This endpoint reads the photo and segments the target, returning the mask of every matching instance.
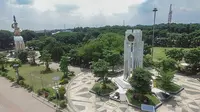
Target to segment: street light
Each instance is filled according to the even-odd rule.
[[[19,64],[14,64],[13,67],[14,68],[16,73],[17,82],[18,84],[19,78],[19,73],[18,72]]]
[[[58,102],[59,90],[58,92],[59,87],[57,82],[60,80],[60,77],[58,76],[54,77],[52,79],[54,82],[55,86],[52,88],[55,89],[56,95],[57,104],[56,107],[56,112],[59,111],[58,108]]]
[[[157,8],[155,8],[153,9],[154,15],[154,20],[153,27],[153,31],[152,44],[152,60],[153,58],[153,51],[154,43],[155,33],[154,35],[155,25],[156,13],[158,11]]]

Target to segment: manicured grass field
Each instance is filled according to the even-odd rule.
[[[129,101],[129,103],[132,103],[130,104],[135,105],[139,107],[142,106],[140,105],[144,103],[140,101],[134,99],[133,96],[134,92],[131,90],[129,90],[129,92],[128,90],[126,94]],[[144,95],[148,98],[149,103],[147,104],[151,105],[155,105],[154,106],[160,103],[160,102],[155,96],[150,94],[149,94]]]
[[[165,56],[165,51],[172,49],[175,49],[172,47],[154,47],[154,53],[153,57],[154,61],[158,61],[162,59],[167,58],[166,54]],[[183,48],[184,50],[188,50],[190,48]],[[182,49],[180,48],[175,48],[178,49]]]
[[[61,78],[63,73],[61,72],[53,71],[52,73],[44,74],[40,74],[41,71],[46,69],[45,68],[45,67],[41,65],[42,66],[31,66],[27,64],[23,65],[19,68],[19,74],[25,79],[24,82],[29,85],[32,86],[33,86],[34,91],[35,91],[43,87],[52,87],[54,83],[53,82],[52,78],[56,76],[59,76]],[[13,68],[9,67],[6,69],[10,70],[8,71],[8,75],[14,78],[16,78],[15,70]],[[32,76],[29,75],[32,74]]]

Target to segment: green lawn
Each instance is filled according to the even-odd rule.
[[[165,51],[166,50],[174,49],[171,47],[154,47],[154,61],[158,61],[158,60],[166,58]],[[183,48],[184,50],[188,50],[190,48]],[[182,49],[180,48],[175,48],[178,49]]]
[[[128,90],[126,94],[129,101],[129,103],[131,103],[133,105],[139,106],[140,108],[141,104],[144,104],[142,102],[137,100],[133,99],[133,94],[135,93],[131,90]],[[149,102],[147,103],[150,105],[154,105],[154,106],[160,103],[160,102],[155,96],[150,94],[146,94],[145,96],[147,97]]]
[[[158,88],[167,92],[169,93],[174,92],[176,92],[180,90],[181,88],[182,87],[174,83],[172,83],[171,87],[169,89],[165,89],[165,90],[163,88],[162,89],[158,80],[154,80],[154,82],[157,88]]]
[[[41,65],[42,66],[31,66],[27,64],[25,65],[21,65],[23,66],[19,68],[19,73],[23,78],[24,76],[25,81],[28,85],[32,85],[35,92],[38,88],[39,89],[43,87],[52,87],[53,83],[52,78],[56,76],[60,76],[61,79],[62,75],[62,72],[53,71],[52,73],[44,74],[40,74],[40,70],[41,71],[45,69],[45,67]],[[10,71],[8,71],[8,75],[14,78],[16,78],[16,75],[14,69],[9,67],[10,68],[6,68]],[[30,74],[34,75],[31,78]],[[40,78],[41,76],[41,80]]]
[[[95,84],[92,89],[94,92],[101,94],[108,94],[116,90],[117,88],[117,86],[110,81],[107,83],[106,84],[106,88],[102,88],[102,82],[99,82],[95,83]]]

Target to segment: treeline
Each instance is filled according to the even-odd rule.
[[[169,26],[168,24],[160,24],[155,26],[155,46],[160,47],[179,47],[190,48],[200,46],[200,24],[179,24],[173,23]],[[146,44],[151,45],[152,43],[152,33],[153,35],[152,25],[138,25],[133,27],[129,26],[108,26],[97,28],[90,28],[88,27],[84,28],[80,27],[78,28],[74,28],[73,31],[76,32],[91,33],[93,32],[104,33],[108,32],[117,33],[121,35],[125,35],[124,34],[127,29],[141,29],[143,32],[143,40],[144,40]]]
[[[128,29],[141,29],[143,32],[143,40],[145,41],[145,45],[144,54],[149,54],[150,52],[152,35],[153,31],[152,30],[152,26],[138,25],[133,27],[129,26],[108,26],[96,28],[92,28],[86,27],[84,28],[80,27],[72,29],[73,32],[63,32],[53,35],[41,33],[39,34],[29,30],[25,30],[21,33],[27,46],[35,49],[40,51],[45,50],[49,51],[51,53],[51,57],[54,61],[59,62],[62,55],[68,55],[70,58],[70,63],[74,65],[79,65],[83,64],[85,66],[89,66],[91,61],[95,61],[99,59],[105,58],[105,54],[115,55],[118,54],[121,56],[123,55],[123,44],[125,31]],[[166,24],[162,24],[156,25],[155,36],[155,46],[168,47],[178,47],[187,48],[200,46],[200,24],[176,24],[174,23],[169,26]],[[13,35],[10,31],[0,30],[0,49],[6,49],[13,48]]]

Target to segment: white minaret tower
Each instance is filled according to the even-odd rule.
[[[143,66],[143,53],[144,45],[144,41],[142,41],[142,31],[137,29],[138,30],[128,30],[125,32],[124,49],[124,80],[127,81],[130,76],[132,71],[136,68],[140,67],[141,69]]]

